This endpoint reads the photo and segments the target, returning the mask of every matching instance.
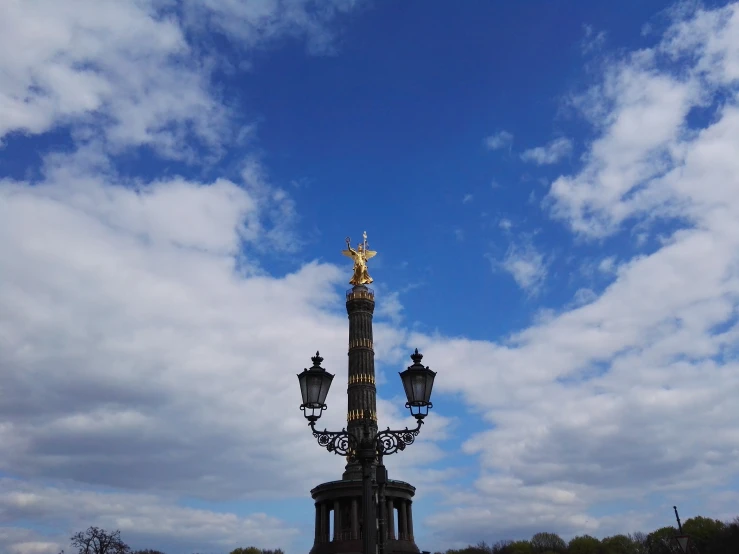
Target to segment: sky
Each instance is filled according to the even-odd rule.
[[[313,537],[312,486],[340,477],[345,461],[317,446],[302,416],[297,375],[318,349],[335,378],[321,425],[339,430],[345,423],[347,322],[344,301],[352,264],[340,254],[346,236],[357,242],[364,230],[377,256],[370,262],[377,302],[374,322],[380,426],[412,426],[398,376],[416,347],[437,373],[432,411],[415,445],[385,461],[391,477],[413,483],[416,543],[430,551],[551,532],[600,537],[672,525],[674,504],[684,520],[695,515],[726,519],[739,515],[739,52],[739,2],[558,0],[441,2],[373,0],[0,0],[0,553],[57,554],[71,534],[93,525],[120,532],[128,545],[179,554],[224,554],[241,545],[283,549],[288,554],[309,551]]]

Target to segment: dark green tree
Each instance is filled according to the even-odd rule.
[[[451,549],[446,551],[446,553],[435,553],[438,554],[493,554],[496,552],[493,547],[489,545],[483,541],[474,546],[471,545],[465,548],[461,549]]]
[[[679,548],[675,540],[677,529],[671,526],[666,526],[647,534],[640,532],[629,534],[619,534],[600,540],[588,535],[577,536],[570,540],[569,546],[555,533],[536,533],[530,541],[515,541],[504,540],[491,545],[483,542],[460,549],[452,549],[435,554],[684,554]],[[739,554],[739,516],[729,523],[699,516],[686,520],[683,526],[683,533],[690,537],[694,548],[689,554]],[[235,552],[231,554],[258,554],[255,552]],[[260,554],[272,554],[263,550]],[[283,554],[278,551],[273,554]]]
[[[714,539],[706,552],[702,552],[699,554],[721,554],[727,552],[739,552],[739,517],[733,520],[733,522],[727,523],[721,533],[716,537]]]
[[[677,533],[677,530],[671,526],[667,526],[656,530],[648,534],[646,540],[647,549],[649,554],[675,554],[670,545],[672,540]]]
[[[713,542],[716,542],[726,527],[726,524],[720,521],[700,516],[696,516],[685,521],[683,525],[683,533],[689,536],[693,544],[701,554],[708,554],[712,549]]]
[[[603,554],[638,554],[637,548],[633,540],[626,535],[620,534],[605,538],[601,541]]]
[[[500,554],[534,554],[534,551],[530,542],[528,541],[522,540],[520,541],[515,541],[510,543],[500,550]]]
[[[500,540],[494,544],[491,548],[492,554],[499,554],[504,551],[502,550],[514,542],[510,540]]]
[[[245,547],[240,547],[235,549],[230,552],[230,554],[284,554],[284,552],[280,549],[271,550],[267,549],[261,549],[253,546]]]
[[[530,542],[534,552],[543,554],[547,552],[564,553],[567,549],[567,545],[561,537],[555,533],[547,532],[536,533],[531,539]]]
[[[578,536],[571,539],[568,545],[568,554],[600,554],[601,541],[596,538],[589,535],[585,535],[581,536]]]
[[[649,554],[646,541],[647,539],[647,534],[639,531],[628,535],[634,545],[635,551],[639,554]]]

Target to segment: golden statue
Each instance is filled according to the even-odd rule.
[[[373,281],[367,270],[367,260],[375,256],[378,252],[369,250],[368,249],[366,230],[363,234],[364,243],[359,243],[356,250],[351,247],[351,241],[349,237],[346,238],[347,249],[342,251],[342,254],[353,259],[354,263],[352,279],[348,282],[353,285],[363,285],[372,283]]]

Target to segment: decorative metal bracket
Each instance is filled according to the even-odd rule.
[[[325,429],[321,431],[316,430],[314,421],[308,422],[319,445],[326,448],[329,452],[333,452],[338,455],[345,456],[349,455],[353,456],[357,449],[357,442],[355,437],[351,434],[347,432],[345,428],[338,432],[330,432]]]
[[[423,421],[422,419],[418,419],[418,423],[416,429],[408,429],[407,427],[403,430],[390,430],[389,427],[385,430],[378,433],[376,437],[377,447],[377,453],[379,456],[390,455],[405,449],[407,445],[413,444],[420,431]]]
[[[404,450],[408,445],[413,444],[420,431],[423,421],[419,418],[416,429],[393,430],[389,428],[376,434],[374,438],[376,456],[380,458],[386,455],[391,455]],[[330,452],[353,459],[361,445],[355,436],[344,429],[340,432],[322,431],[316,430],[314,421],[310,421],[309,425],[319,445],[325,448]]]

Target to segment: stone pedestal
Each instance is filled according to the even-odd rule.
[[[362,554],[362,534],[365,524],[362,515],[362,480],[342,480],[323,483],[310,491],[316,505],[316,528],[314,545],[309,554]],[[412,499],[415,493],[415,487],[405,482],[389,480],[385,488],[385,494],[388,511],[388,539],[386,545],[386,554],[419,554],[420,550],[414,542],[412,526]],[[333,532],[329,534],[330,517],[335,522]]]

